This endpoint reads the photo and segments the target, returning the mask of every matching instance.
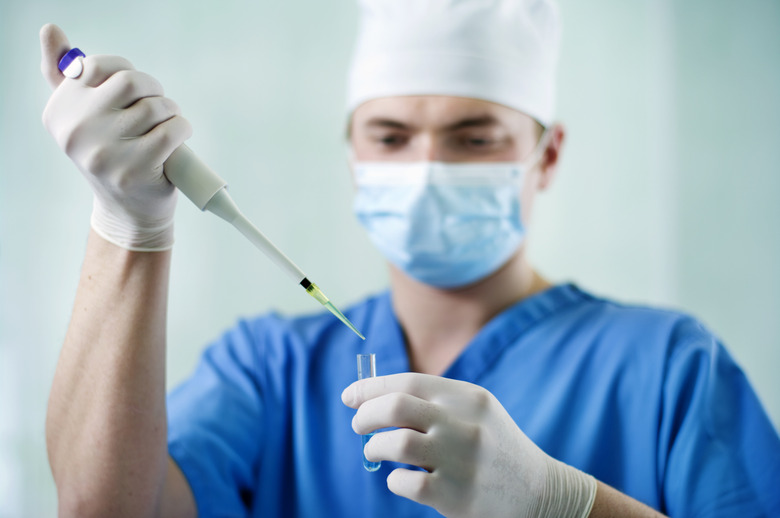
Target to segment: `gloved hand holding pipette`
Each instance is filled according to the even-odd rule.
[[[43,113],[44,125],[86,178],[95,194],[91,226],[103,238],[123,248],[139,251],[169,250],[173,243],[173,219],[176,200],[176,190],[163,174],[163,163],[193,132],[174,101],[165,97],[162,86],[148,74],[135,70],[130,62],[118,56],[97,55],[84,58],[83,71],[77,80],[67,80],[63,75],[55,73],[57,66],[44,61],[52,56],[62,56],[70,47],[64,32],[52,25],[43,44],[50,47],[43,55],[42,71],[54,91]]]
[[[308,293],[362,339],[362,335],[317,286],[244,215],[226,191],[227,183],[207,166],[182,142],[192,134],[189,123],[181,117],[178,106],[162,96],[162,87],[150,76],[134,70],[128,61],[115,56],[97,56],[87,61],[83,52],[76,48],[70,49],[64,33],[54,25],[49,31],[44,31],[44,56],[62,55],[57,67],[65,76],[76,81],[65,81],[51,74],[52,63],[42,62],[44,73],[55,90],[44,112],[45,126],[88,179],[95,193],[92,228],[105,239],[127,250],[147,252],[166,250],[173,245],[173,214],[176,198],[175,184],[199,209],[209,211],[230,223]]]

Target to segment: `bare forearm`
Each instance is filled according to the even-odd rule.
[[[589,516],[591,518],[655,518],[665,516],[640,502],[599,481],[593,507]]]
[[[91,233],[70,324],[61,353],[51,392],[47,416],[47,443],[52,471],[58,488],[61,514],[96,512],[106,516],[134,515],[142,516],[155,511],[167,467],[165,396],[165,331],[170,252],[136,253],[119,248]]]

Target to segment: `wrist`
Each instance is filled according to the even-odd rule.
[[[90,222],[93,230],[101,237],[112,244],[131,251],[146,252],[170,250],[173,245],[173,213],[165,216],[140,218],[134,217],[123,211],[105,203],[95,195],[93,202],[93,209]]]
[[[533,516],[548,518],[558,517],[563,518],[585,518],[589,516],[595,500],[597,485],[595,478],[573,467],[549,457],[546,460],[546,472],[545,483],[538,499],[538,506]]]

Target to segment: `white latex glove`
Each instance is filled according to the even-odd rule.
[[[548,456],[525,435],[494,396],[484,388],[465,382],[416,373],[407,373],[360,380],[347,387],[341,395],[346,406],[358,409],[351,425],[357,434],[367,434],[381,428],[398,427],[394,430],[376,433],[365,446],[364,453],[369,461],[394,461],[424,468],[426,472],[398,468],[387,477],[388,488],[395,494],[432,507],[449,518],[466,518],[585,517],[589,515],[596,494],[596,482],[594,478]]]
[[[41,28],[42,72],[54,91],[43,113],[44,126],[87,179],[94,193],[94,203],[91,221],[93,229],[105,239],[126,249],[138,251],[153,251],[169,249],[173,243],[173,218],[176,200],[176,190],[163,174],[163,165],[168,156],[191,135],[191,128],[174,102],[163,96],[163,89],[153,77],[135,70],[127,60],[116,56],[95,55],[84,58],[82,75],[75,79],[65,78],[57,68],[58,61],[70,48],[67,38],[57,26],[49,24]]]

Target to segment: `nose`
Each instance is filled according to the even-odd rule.
[[[418,145],[415,147],[413,160],[418,161],[446,161],[446,154],[440,139],[436,139],[431,133],[423,133],[418,136]]]

